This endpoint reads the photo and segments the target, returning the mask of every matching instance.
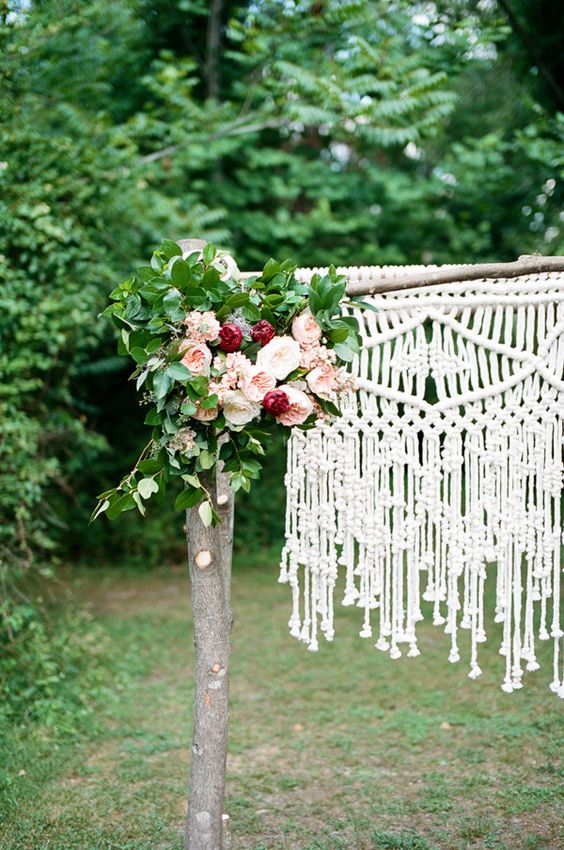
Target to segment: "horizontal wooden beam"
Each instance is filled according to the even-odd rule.
[[[348,295],[368,295],[460,282],[487,279],[514,278],[525,275],[553,272],[564,272],[564,256],[547,257],[532,255],[522,255],[514,262],[477,264],[458,267],[430,269],[387,279],[384,271],[381,277],[376,274],[371,280],[349,283],[346,290]]]
[[[378,267],[374,267],[376,273],[369,279],[347,283],[346,294],[352,296],[377,294],[452,283],[486,279],[494,279],[513,278],[525,275],[555,272],[564,272],[564,256],[521,255],[516,261],[509,262],[474,264],[459,266],[431,268],[416,272],[407,272],[396,277],[386,277],[386,268],[378,272]],[[205,244],[204,240],[191,239],[178,242],[185,251],[202,249]],[[241,272],[241,279],[258,276],[260,272]]]

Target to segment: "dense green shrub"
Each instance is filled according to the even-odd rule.
[[[104,634],[100,627],[92,622],[86,613],[76,608],[67,593],[64,604],[42,606],[42,613],[39,617],[37,607],[20,596],[4,595],[0,605],[0,650],[3,699],[0,705],[0,733],[9,721],[25,725],[31,721],[52,730],[53,734],[72,734],[80,730],[81,720],[92,712],[99,682],[101,682],[108,649]]]

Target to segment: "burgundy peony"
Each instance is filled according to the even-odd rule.
[[[260,343],[263,347],[272,340],[276,333],[274,327],[266,320],[261,320],[253,326],[251,333],[252,340],[256,343]]]
[[[243,335],[241,330],[235,323],[226,323],[221,326],[219,332],[219,347],[224,351],[229,353],[237,351],[239,348],[243,339]]]
[[[262,401],[263,407],[275,417],[279,416],[287,411],[291,405],[287,394],[281,390],[274,390],[266,393]]]

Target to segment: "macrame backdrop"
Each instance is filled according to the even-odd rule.
[[[564,698],[563,633],[560,624],[560,524],[562,415],[564,404],[564,275],[556,273],[428,287],[366,298],[379,312],[354,311],[362,327],[363,349],[353,368],[360,387],[337,421],[291,436],[288,453],[286,539],[279,581],[290,583],[293,599],[290,632],[316,651],[320,634],[330,641],[334,635],[334,598],[338,573],[344,571],[344,603],[362,609],[360,635],[394,658],[419,655],[415,626],[422,618],[421,599],[432,604],[433,620],[450,638],[449,662],[459,661],[458,629],[470,631],[470,678],[479,677],[478,645],[486,640],[488,624],[484,615],[484,587],[487,577],[496,583],[495,622],[503,624],[501,650],[506,668],[502,689],[508,693],[522,686],[523,670],[537,670],[536,641],[554,641],[554,671],[551,689]],[[424,267],[340,268],[350,282],[391,280]],[[299,276],[307,281],[316,269],[302,269]]]

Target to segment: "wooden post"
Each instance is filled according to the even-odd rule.
[[[228,474],[201,473],[201,478],[221,519],[219,526],[205,528],[201,521],[196,507],[188,511],[186,520],[188,557],[191,583],[195,651],[195,689],[188,812],[185,850],[231,850],[230,819],[224,812],[229,706],[229,669],[230,635],[233,617],[230,598],[234,500]],[[178,242],[185,251],[202,249],[206,243],[201,240],[183,240]]]
[[[229,602],[229,555],[223,548],[225,537],[219,526],[206,528],[201,522],[197,508],[192,508],[187,514],[188,555],[191,581],[195,651],[195,688],[188,816],[186,836],[186,850],[222,850],[228,726],[229,654],[230,647],[231,613]],[[201,476],[216,509],[221,510],[224,506],[218,503],[218,488],[215,474]]]

